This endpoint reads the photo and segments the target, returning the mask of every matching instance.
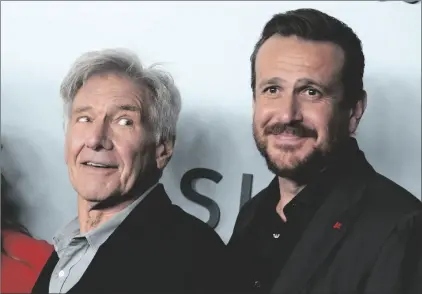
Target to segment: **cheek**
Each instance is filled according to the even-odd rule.
[[[66,164],[74,163],[75,162],[77,157],[82,149],[84,145],[84,140],[79,136],[77,136],[70,134],[66,137],[65,146],[65,158]]]
[[[329,135],[330,123],[332,119],[332,113],[331,108],[327,104],[326,107],[316,107],[307,109],[303,112],[303,116],[304,124],[308,127],[313,129],[317,132],[318,140],[324,139],[328,137]]]
[[[68,148],[68,140],[66,137],[64,147],[64,159],[66,164],[68,164],[68,157],[69,153]]]
[[[269,123],[272,117],[271,112],[268,107],[264,107],[261,103],[257,103],[255,107],[254,108],[253,117],[253,121],[255,129],[259,131],[259,133],[262,133],[263,128]]]
[[[120,141],[120,144],[115,144],[114,148],[115,148],[120,158],[123,163],[124,167],[126,173],[130,173],[134,170],[139,170],[142,163],[143,156],[144,156],[142,148],[142,143],[135,139],[133,140],[126,140]]]

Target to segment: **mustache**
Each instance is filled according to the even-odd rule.
[[[281,123],[275,123],[264,128],[264,135],[279,135],[286,132],[287,133],[292,134],[299,137],[308,137],[317,138],[317,133],[315,130],[308,127],[300,123],[291,123],[287,124]]]

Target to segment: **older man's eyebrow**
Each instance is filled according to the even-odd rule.
[[[79,106],[81,107],[77,107],[71,112],[76,113],[80,113],[85,112],[92,109],[92,107],[90,106]]]
[[[123,105],[118,105],[116,108],[120,110],[126,111],[137,112],[141,112],[141,108],[139,106],[128,104],[121,104]]]
[[[141,108],[139,106],[128,104],[123,104],[112,107],[116,110],[121,111],[126,111],[139,113],[141,112]],[[75,114],[78,114],[92,110],[94,108],[91,106],[80,106],[75,108],[71,111]]]

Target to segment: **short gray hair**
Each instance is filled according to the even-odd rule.
[[[99,51],[93,51],[82,54],[74,63],[62,82],[60,89],[60,94],[64,102],[65,120],[65,128],[71,113],[72,104],[77,93],[91,76],[110,73],[124,76],[130,79],[138,85],[140,89],[145,89],[149,99],[147,103],[143,101],[147,109],[146,118],[147,122],[151,129],[156,143],[167,142],[174,142],[176,134],[176,126],[181,108],[181,97],[172,77],[169,73],[159,69],[155,66],[144,68],[136,54],[126,49],[107,49]]]

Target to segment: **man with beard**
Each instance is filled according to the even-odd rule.
[[[327,14],[311,9],[300,9],[275,15],[266,25],[251,57],[253,100],[253,132],[257,147],[266,160],[268,167],[276,176],[272,182],[241,209],[228,247],[236,268],[233,280],[240,293],[310,293],[321,294],[372,293],[376,294],[399,293],[421,293],[422,267],[422,203],[404,189],[378,173],[372,168],[359,148],[354,135],[366,107],[366,93],[363,86],[364,58],[360,40],[348,26]]]

